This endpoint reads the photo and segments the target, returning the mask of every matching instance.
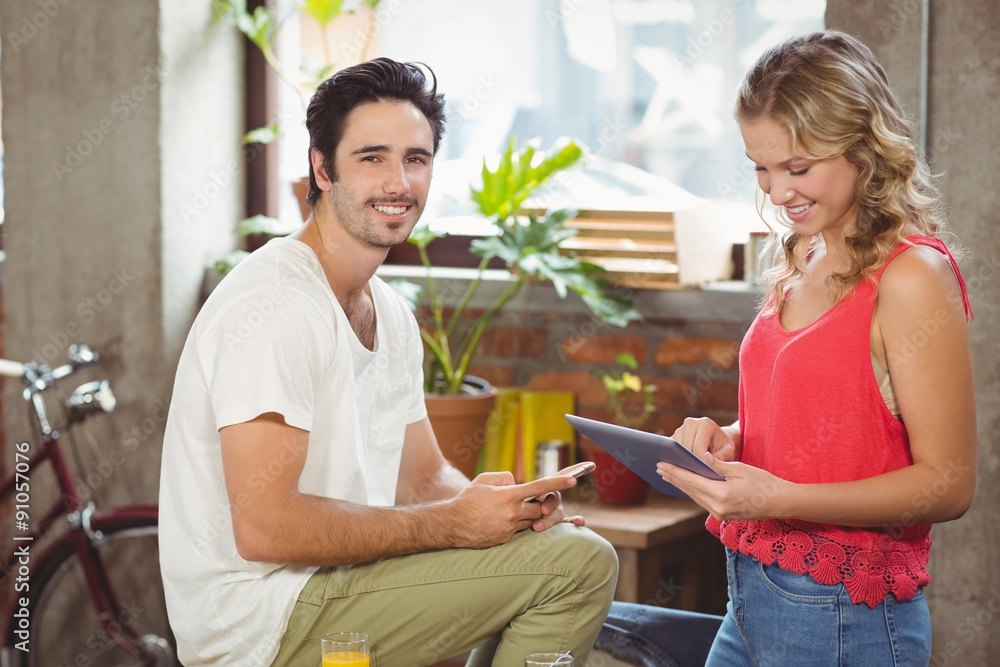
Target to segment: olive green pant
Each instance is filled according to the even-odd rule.
[[[577,666],[584,665],[609,609],[617,578],[617,556],[609,543],[587,529],[564,523],[541,533],[526,531],[517,534],[510,543],[484,550],[452,549],[384,559],[367,565],[321,569],[311,577],[296,602],[273,667],[317,667],[320,662],[320,637],[328,632],[347,631],[367,633],[373,646],[373,667],[423,667],[479,647],[469,660],[468,666],[523,667],[524,656],[534,652],[573,651]]]

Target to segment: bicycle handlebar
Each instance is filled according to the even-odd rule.
[[[54,429],[48,418],[45,402],[40,394],[56,386],[56,382],[92,365],[99,360],[100,355],[88,346],[81,344],[73,344],[68,351],[69,363],[54,368],[34,362],[22,363],[0,358],[0,376],[20,378],[25,386],[24,399],[33,405],[38,427],[42,435],[53,440],[58,438],[58,431]],[[88,383],[77,388],[65,403],[69,413],[67,426],[81,420],[94,411],[93,406],[99,406],[100,411],[109,412],[114,408],[114,398],[106,381]]]
[[[4,359],[0,359],[0,376],[15,378],[21,378],[24,374],[24,364],[22,363]]]
[[[84,368],[89,365],[89,362],[84,364],[68,364],[52,369],[50,373],[53,380],[59,380],[69,376],[75,372]]]
[[[29,364],[4,359],[0,359],[0,376],[25,379],[29,384],[34,385],[40,390],[46,389],[51,381],[62,379],[95,363],[101,356],[87,345],[75,344],[70,346],[68,353],[70,363],[51,369],[46,366],[39,366],[33,363]],[[41,384],[36,384],[37,380],[41,380]]]

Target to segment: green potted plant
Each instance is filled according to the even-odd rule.
[[[593,369],[590,374],[601,379],[608,396],[608,404],[616,424],[641,430],[657,409],[656,386],[652,384],[644,384],[639,376],[632,372],[639,366],[633,354],[623,353],[616,357],[616,366],[613,370]],[[640,504],[645,501],[649,486],[644,480],[620,463],[609,454],[589,441],[584,440],[583,447],[588,457],[596,463],[601,473],[592,479],[603,501],[621,504]]]
[[[417,247],[426,275],[426,305],[430,313],[420,332],[429,352],[425,369],[425,390],[431,394],[458,395],[482,337],[494,317],[529,283],[550,282],[560,297],[565,298],[570,290],[579,294],[592,313],[602,322],[622,327],[642,318],[629,299],[615,292],[598,265],[559,252],[560,243],[575,236],[577,231],[565,224],[577,214],[569,209],[550,210],[543,217],[518,215],[522,204],[556,174],[577,164],[583,157],[583,148],[572,139],[560,139],[547,151],[539,151],[533,142],[515,150],[515,140],[511,139],[507,149],[494,168],[484,159],[481,187],[472,186],[471,197],[477,211],[493,222],[496,235],[472,241],[472,252],[481,258],[475,275],[446,318],[444,300],[436,289],[427,247],[442,235],[423,222],[415,228],[408,241]],[[510,270],[513,279],[502,293],[464,331],[459,328],[462,316],[479,288],[487,265],[495,258],[502,260]],[[416,308],[424,290],[406,281],[397,281],[394,285]]]
[[[422,319],[421,335],[426,347],[425,377],[428,411],[444,453],[467,472],[474,470],[479,450],[485,439],[485,426],[494,398],[488,391],[470,389],[467,373],[483,336],[495,316],[529,283],[549,282],[563,299],[572,291],[580,295],[587,307],[602,322],[622,327],[642,318],[628,298],[612,291],[612,284],[602,277],[604,271],[595,264],[560,253],[559,244],[578,233],[566,224],[577,212],[565,209],[550,211],[541,217],[519,213],[525,201],[560,172],[576,165],[585,155],[582,146],[570,139],[559,140],[547,151],[540,151],[532,141],[518,149],[513,138],[495,166],[484,160],[481,185],[471,187],[471,199],[479,213],[492,221],[495,234],[472,242],[472,252],[481,258],[473,279],[455,303],[446,303],[436,286],[427,247],[442,236],[425,223],[417,227],[408,240],[416,246],[427,275],[425,291],[406,281],[396,281],[393,286],[409,300]],[[513,277],[501,294],[469,324],[461,319],[481,285],[484,272],[494,257],[504,262]]]

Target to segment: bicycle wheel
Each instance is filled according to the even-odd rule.
[[[32,582],[31,623],[31,652],[13,651],[24,667],[59,667],[85,664],[91,667],[137,667],[142,664],[127,654],[112,637],[118,626],[112,625],[109,631],[101,627],[76,551],[68,543],[51,562],[38,571]],[[159,569],[157,527],[155,519],[134,519],[120,522],[110,522],[100,528],[104,536],[95,548],[106,570],[111,588],[121,607],[117,623],[129,629],[156,659],[149,667],[173,667],[177,665],[175,642],[168,623]]]

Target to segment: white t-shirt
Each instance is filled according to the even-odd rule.
[[[309,432],[308,452],[298,488],[301,492],[372,506],[393,506],[405,426],[426,417],[422,386],[422,349],[417,322],[401,298],[377,276],[369,282],[377,318],[375,351],[367,350],[356,337],[311,248],[293,239],[275,239],[246,259],[218,286],[201,310],[189,334],[180,359],[164,439],[159,501],[161,567],[170,622],[178,641],[179,659],[189,667],[216,665],[268,665],[273,661],[297,596],[315,569],[245,561],[236,551],[231,516],[247,506],[250,498],[237,498],[231,509],[223,475],[218,429],[271,412],[281,413],[287,424]],[[250,493],[269,484],[284,457],[280,455],[250,479]]]

